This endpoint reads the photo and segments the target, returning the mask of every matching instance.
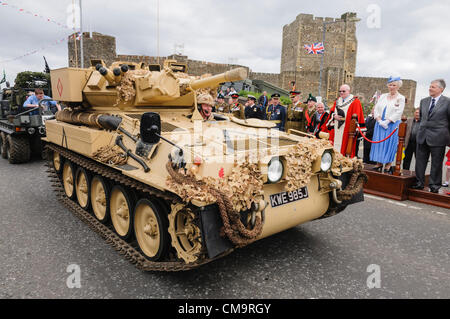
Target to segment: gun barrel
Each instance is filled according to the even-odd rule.
[[[195,90],[202,88],[211,87],[216,87],[219,83],[237,81],[243,80],[247,78],[247,70],[244,68],[237,68],[211,77],[198,80],[191,82],[191,88]]]

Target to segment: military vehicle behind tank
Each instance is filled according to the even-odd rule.
[[[90,68],[62,68],[51,72],[54,97],[67,107],[58,113],[55,120],[46,121],[47,136],[45,140],[49,155],[50,175],[60,193],[63,203],[140,269],[170,271],[192,269],[260,239],[315,219],[332,216],[341,211],[349,204],[363,200],[362,187],[365,178],[360,161],[347,159],[336,153],[327,140],[320,140],[296,131],[286,133],[271,129],[275,125],[268,121],[235,119],[232,115],[216,114],[204,121],[197,103],[199,93],[213,92],[220,83],[246,79],[246,69],[238,68],[218,75],[196,78],[185,73],[186,69],[174,63],[166,63],[162,69],[130,62],[115,62],[108,69],[102,61],[92,61]]]
[[[17,75],[15,86],[5,88],[1,91],[0,98],[0,156],[5,159],[8,159],[11,164],[25,163],[29,161],[33,153],[41,156],[42,150],[41,137],[45,137],[45,121],[54,118],[53,112],[49,109],[41,106],[33,109],[22,107],[25,101],[28,93],[33,93],[36,88],[42,88],[47,95],[48,93],[49,81],[48,76],[40,72],[22,72]],[[48,102],[43,100],[42,103]]]

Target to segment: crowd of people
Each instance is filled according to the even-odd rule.
[[[322,101],[310,94],[305,102],[301,100],[301,92],[294,89],[290,92],[291,103],[286,106],[281,105],[279,92],[270,96],[264,91],[258,99],[249,94],[244,105],[239,100],[239,94],[232,88],[218,94],[215,101],[209,101],[212,112],[229,113],[240,119],[254,118],[273,122],[279,131],[290,131],[294,130],[319,137],[328,137],[335,149],[344,155],[348,154],[352,157],[358,156],[360,140],[364,140],[363,161],[372,165],[374,170],[383,173],[392,174],[394,170],[393,164],[397,153],[399,139],[398,135],[399,125],[405,109],[406,99],[399,91],[403,83],[400,77],[390,77],[387,82],[387,93],[381,95],[367,117],[364,116],[362,104],[358,97],[353,95],[349,85],[343,84],[339,90],[339,97],[329,109]],[[440,79],[430,82],[429,96],[421,100],[412,117],[407,120],[407,130],[405,139],[403,169],[409,171],[413,157],[415,157],[416,184],[413,189],[425,189],[425,171],[431,155],[431,171],[429,181],[429,190],[436,194],[441,186],[448,187],[450,180],[450,151],[447,152],[446,180],[442,182],[442,173],[446,147],[450,145],[450,99],[442,95],[446,87],[445,80]],[[348,144],[351,119],[355,114],[359,128],[356,143]]]

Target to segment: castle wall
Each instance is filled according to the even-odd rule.
[[[251,72],[249,68],[245,66],[233,64],[225,64],[217,63],[195,60],[188,59],[188,56],[176,55],[172,55],[167,57],[159,57],[159,63],[162,67],[164,59],[173,59],[183,63],[187,64],[189,74],[193,75],[198,76],[209,73],[212,74],[216,74],[223,73],[234,68],[242,67],[246,68],[248,72]],[[131,55],[118,55],[116,60],[132,62],[143,62],[149,64],[158,64],[158,57],[143,56]]]
[[[84,67],[90,67],[90,59],[101,59],[105,61],[108,66],[110,64],[116,60],[116,37],[104,35],[96,32],[88,33],[90,32],[83,32],[83,47]],[[81,67],[80,40],[75,40],[73,36],[69,36],[68,41],[68,49],[69,67]],[[76,45],[77,50],[75,50],[75,41]]]

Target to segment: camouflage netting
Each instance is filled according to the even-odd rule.
[[[127,154],[124,153],[118,146],[114,145],[115,146],[108,146],[102,147],[93,154],[93,158],[103,163],[109,164],[112,165],[125,165],[127,162]]]
[[[332,147],[332,144],[328,140],[318,139],[311,139],[305,138],[304,140],[290,149],[286,158],[288,165],[286,191],[294,191],[307,185],[310,181],[312,174],[312,163],[320,157],[323,149]],[[356,162],[363,162],[355,158],[351,159],[344,156],[335,150],[331,171],[334,176],[339,176],[344,172],[348,172],[353,170]]]
[[[257,164],[243,164],[235,167],[230,175],[219,180],[210,177],[199,181],[191,173],[185,174],[181,171],[174,171],[170,161],[165,165],[170,176],[167,181],[168,185],[176,189],[178,194],[186,201],[189,202],[195,199],[210,202],[217,202],[223,224],[220,234],[224,237],[226,236],[236,247],[242,247],[255,241],[261,235],[264,222],[264,214],[261,212],[261,217],[256,216],[254,225],[252,229],[242,223],[240,211],[249,209],[253,200],[260,200],[262,197],[262,190],[263,184],[260,171]]]
[[[135,76],[145,75],[146,74],[150,72],[146,70],[131,70],[127,72],[126,72],[122,78],[120,84],[117,88],[118,95],[115,106],[116,105],[117,105],[121,102],[128,102],[132,100],[135,96],[136,95],[136,91],[134,87],[135,80]]]
[[[350,171],[354,169],[355,162],[361,162],[362,165],[362,160],[357,159],[356,157],[351,159],[344,156],[339,152],[335,152],[335,155],[331,170],[332,170],[333,175],[337,176],[341,176],[342,172],[346,172]]]
[[[120,83],[117,87],[118,96],[116,102],[115,107],[121,102],[129,102],[136,96],[136,92],[134,84],[135,82],[135,76],[140,76],[145,75],[150,72],[146,70],[131,70],[126,72],[122,78]],[[190,92],[189,86],[189,82],[200,79],[213,76],[210,74],[204,74],[200,76],[192,76],[185,73],[175,72],[174,74],[176,78],[180,80],[180,94],[182,95],[186,94]],[[216,88],[206,88],[197,90],[197,94],[207,93],[214,97],[216,94]]]
[[[166,184],[171,188],[176,190],[176,192],[184,201],[189,202],[196,200],[204,202],[216,202],[217,199],[207,190],[213,188],[220,190],[228,197],[235,211],[240,212],[251,208],[252,202],[262,199],[263,191],[263,179],[258,164],[253,164],[245,162],[233,168],[231,174],[222,178],[205,177],[202,181],[203,187],[199,184],[180,184],[175,181],[169,176]],[[186,176],[194,178],[193,174],[189,170]]]
[[[288,192],[297,190],[307,185],[310,181],[312,174],[312,164],[322,153],[322,148],[331,147],[330,142],[326,140],[306,138],[304,138],[303,141],[290,148],[286,156],[288,170],[287,171],[287,183],[285,188]]]

